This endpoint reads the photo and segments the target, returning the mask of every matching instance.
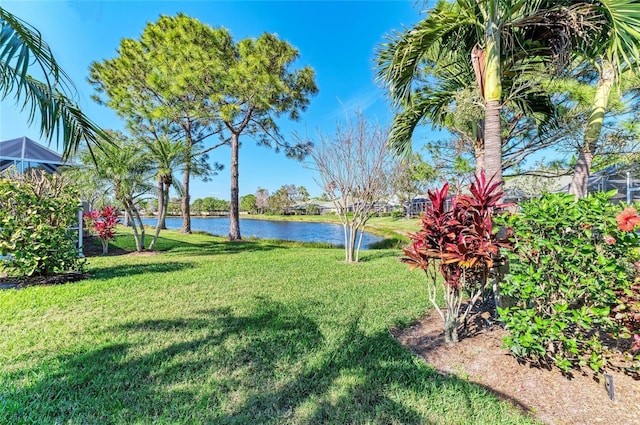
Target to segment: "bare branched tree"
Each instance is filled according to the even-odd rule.
[[[258,209],[259,214],[263,214],[269,207],[269,200],[270,194],[268,189],[258,188],[255,194],[256,198],[256,205]]]
[[[323,189],[333,203],[344,229],[345,255],[345,262],[358,262],[362,238],[366,223],[379,209],[381,201],[386,201],[390,193],[390,179],[395,159],[388,147],[388,131],[377,124],[369,124],[363,115],[358,112],[353,123],[349,119],[345,125],[337,125],[335,134],[331,135],[318,134],[318,139],[311,153],[313,165],[319,176],[316,181]]]

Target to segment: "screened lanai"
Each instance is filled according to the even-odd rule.
[[[38,168],[43,169],[49,173],[53,173],[59,167],[65,164],[61,156],[52,150],[27,137],[23,137],[0,142],[0,172],[14,165],[19,172],[23,172],[28,169],[33,168]]]
[[[617,193],[611,198],[613,202],[622,202],[631,203],[640,201],[640,166],[636,164],[629,165],[625,164],[616,164],[591,174],[588,181],[588,193],[601,191],[605,192],[617,189]],[[568,186],[562,190],[568,191]]]

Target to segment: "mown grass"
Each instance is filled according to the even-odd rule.
[[[534,422],[484,389],[463,379],[442,376],[404,348],[388,333],[391,326],[405,326],[423,314],[428,304],[423,291],[423,277],[397,261],[397,250],[366,251],[361,264],[351,265],[341,262],[343,251],[272,241],[227,242],[222,239],[200,234],[187,236],[166,231],[157,245],[164,252],[154,255],[128,255],[90,258],[88,268],[92,278],[71,284],[0,291],[0,424],[203,424],[528,424]],[[120,247],[133,246],[129,236],[118,237]]]

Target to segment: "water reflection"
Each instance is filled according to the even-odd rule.
[[[326,242],[337,246],[344,245],[343,227],[339,224],[311,222],[279,221],[252,219],[240,219],[240,227],[243,238],[255,237],[261,239],[274,239],[307,242]],[[191,228],[195,231],[203,231],[216,236],[227,236],[229,228],[229,217],[214,217],[208,218],[193,217],[191,221]],[[365,232],[361,246],[365,249],[371,244],[381,241],[383,238]],[[171,217],[166,219],[166,225],[168,229],[180,229],[182,225],[182,218]],[[145,225],[156,226],[156,218],[147,218],[142,220]]]

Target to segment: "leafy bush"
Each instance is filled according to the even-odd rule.
[[[38,275],[44,276],[71,270],[81,270],[83,262],[79,257],[73,232],[70,228],[77,225],[79,193],[62,177],[56,175],[50,176],[35,169],[25,174],[15,174],[9,178],[0,178],[0,253],[5,256],[10,254],[10,258],[0,261],[0,269],[18,277]]]
[[[569,194],[545,194],[540,198],[522,204],[520,212],[497,221],[511,229],[513,237],[513,251],[509,253],[509,272],[501,286],[501,293],[513,297],[515,305],[498,311],[509,332],[504,344],[516,355],[547,366],[554,365],[565,371],[587,365],[597,372],[608,364],[607,349],[617,337],[625,332],[624,327],[611,316],[612,310],[619,302],[618,292],[630,290],[634,272],[631,258],[639,240],[635,233],[620,231],[615,217],[621,208],[610,203],[609,198],[612,194],[597,193],[577,201]]]
[[[427,286],[430,300],[444,321],[445,342],[458,342],[458,328],[464,321],[477,300],[487,287],[489,275],[496,263],[500,261],[499,248],[505,244],[495,234],[492,222],[493,212],[499,207],[498,202],[503,194],[498,189],[499,184],[487,181],[483,172],[470,187],[471,194],[448,198],[448,184],[443,185],[442,189],[427,192],[431,203],[427,204],[421,218],[422,230],[409,236],[412,243],[403,250],[406,257],[401,260],[413,268],[419,268],[424,270],[427,276]],[[443,311],[436,300],[439,284],[442,288],[446,305]],[[462,306],[465,293],[471,298],[464,308]],[[448,209],[446,204],[450,198],[452,206]]]
[[[103,250],[103,254],[108,254],[108,242],[115,238],[115,230],[116,226],[120,221],[117,216],[117,210],[112,206],[106,206],[99,210],[94,210],[88,213],[83,214],[84,225],[87,229],[101,240]]]

